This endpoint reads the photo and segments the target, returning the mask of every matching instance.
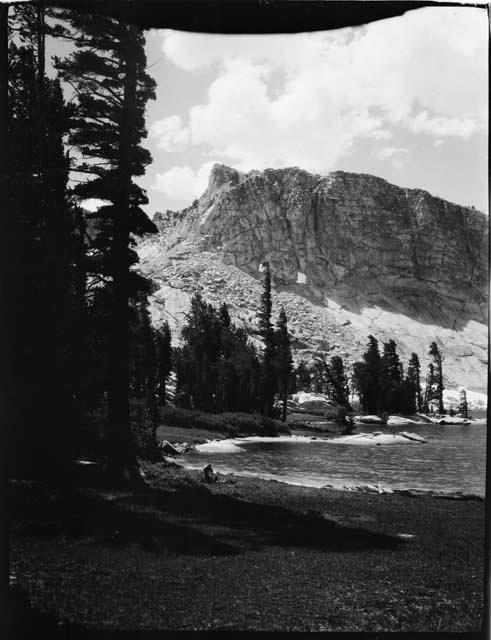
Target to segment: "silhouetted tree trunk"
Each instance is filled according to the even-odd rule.
[[[129,402],[129,272],[130,265],[128,256],[131,173],[130,163],[132,120],[135,116],[137,71],[134,47],[133,26],[120,25],[125,38],[122,44],[125,57],[123,106],[121,116],[118,169],[119,173],[119,200],[116,204],[118,212],[118,222],[114,227],[111,255],[113,286],[113,312],[111,356],[111,385],[109,391],[109,435],[112,449],[110,459],[111,466],[116,473],[127,471],[132,477],[135,473],[136,461],[134,454],[130,429]]]
[[[259,319],[260,332],[264,340],[264,347],[262,367],[262,376],[261,380],[262,388],[262,412],[264,416],[272,417],[275,390],[274,369],[275,348],[274,341],[274,331],[271,321],[272,307],[271,284],[271,277],[269,263],[264,263],[265,268],[265,272]]]
[[[0,559],[0,573],[2,577],[2,593],[8,593],[9,577],[9,510],[6,503],[6,491],[8,472],[7,462],[11,448],[10,432],[13,427],[12,385],[13,377],[12,373],[14,346],[12,342],[12,332],[14,321],[14,308],[11,303],[13,290],[9,251],[2,250],[2,267],[0,275],[0,293],[1,323],[0,328],[2,343],[1,373],[2,393],[0,397],[0,412],[3,438],[0,444],[0,463],[2,471],[2,506],[4,528],[1,536]],[[1,3],[0,8],[0,201],[5,205],[9,202],[7,173],[8,161],[7,155],[8,119],[8,5]],[[1,236],[6,246],[12,246],[13,227],[14,223],[6,207],[0,215],[0,224]]]

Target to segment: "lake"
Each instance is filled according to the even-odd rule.
[[[204,452],[187,454],[179,459],[184,465],[194,468],[202,468],[210,462],[217,472],[251,475],[293,483],[318,487],[329,484],[338,488],[347,484],[379,483],[389,488],[457,491],[485,496],[486,450],[486,423],[476,423],[468,426],[407,425],[406,429],[397,427],[397,431],[405,430],[424,437],[428,443],[378,445],[335,444],[331,439],[315,434],[318,439],[311,442],[288,441],[276,442],[240,442],[241,450],[234,452]],[[378,426],[363,425],[358,428],[356,433],[379,431],[391,433],[391,429]]]

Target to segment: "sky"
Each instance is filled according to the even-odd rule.
[[[149,192],[148,212],[183,209],[204,192],[211,168],[216,161],[243,171],[294,166],[322,175],[337,170],[375,174],[403,187],[421,188],[448,200],[487,211],[488,190],[487,171],[488,74],[487,65],[488,25],[485,8],[436,6],[414,10],[402,16],[355,28],[311,33],[263,35],[223,35],[154,30],[147,32],[148,71],[157,81],[157,98],[147,105],[148,138],[143,142],[154,158],[140,184]]]

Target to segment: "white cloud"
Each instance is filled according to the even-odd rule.
[[[153,123],[152,132],[159,140],[158,146],[168,151],[192,147],[243,170],[296,165],[320,174],[333,169],[342,157],[348,155],[359,138],[376,141],[388,140],[401,128],[414,135],[428,135],[440,139],[451,136],[467,139],[474,134],[486,132],[487,114],[487,19],[485,10],[466,7],[430,7],[409,12],[402,17],[373,23],[361,29],[286,35],[227,36],[164,31],[163,49],[168,59],[179,68],[196,73],[212,69],[216,74],[202,103],[191,106],[185,119],[175,115]],[[187,167],[176,167],[161,176],[160,188],[172,191],[182,179],[196,185],[198,173]],[[395,167],[401,166],[401,153],[390,157]]]
[[[476,121],[469,118],[452,118],[444,116],[430,116],[426,110],[419,112],[416,116],[407,119],[408,127],[415,133],[424,133],[437,136],[454,136],[464,138],[468,138],[475,132],[479,125]]]
[[[403,148],[397,147],[382,147],[377,151],[376,156],[382,160],[390,158],[398,154],[405,154],[409,151]]]
[[[153,188],[166,194],[169,198],[177,200],[191,200],[200,196],[206,189],[210,172],[212,167],[215,162],[211,161],[203,164],[196,172],[190,166],[176,166],[161,174],[157,174],[155,184]]]
[[[402,157],[408,154],[408,149],[399,147],[390,146],[384,147],[377,150],[374,155],[380,160],[390,160],[392,164],[396,169],[400,170],[403,166],[403,162]]]
[[[153,122],[150,128],[150,135],[158,138],[158,142],[157,147],[169,152],[177,151],[183,148],[189,141],[189,136],[187,130],[182,128],[182,121],[179,116],[175,115]]]

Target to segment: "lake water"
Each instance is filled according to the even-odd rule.
[[[427,443],[379,445],[336,444],[326,437],[309,442],[248,442],[240,443],[242,450],[235,452],[205,452],[188,454],[180,459],[184,465],[201,469],[210,462],[216,471],[256,476],[317,487],[328,484],[338,487],[351,483],[355,484],[370,483],[400,489],[407,488],[444,491],[458,491],[485,496],[486,455],[486,424],[478,423],[467,426],[410,425],[395,430],[415,433],[427,439]],[[359,427],[356,433],[379,431],[391,433],[391,429],[364,425]]]

